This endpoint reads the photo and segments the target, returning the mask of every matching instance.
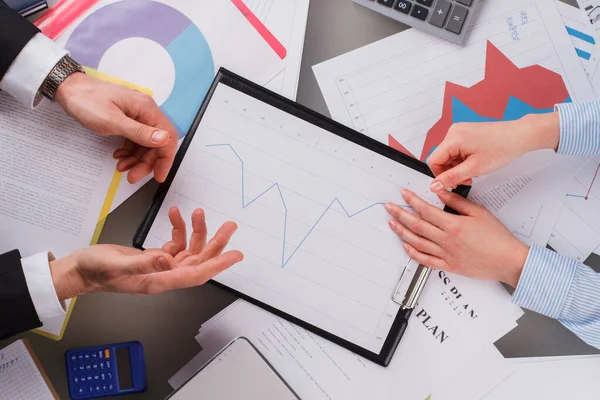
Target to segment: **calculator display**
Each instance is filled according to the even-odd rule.
[[[125,390],[133,388],[133,383],[132,381],[129,348],[127,347],[116,347],[116,357],[118,373],[119,381],[119,386],[121,390]]]

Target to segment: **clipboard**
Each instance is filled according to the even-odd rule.
[[[434,177],[427,165],[362,134],[247,80],[221,67],[197,115],[176,156],[173,166],[167,179],[158,189],[146,215],[133,238],[134,247],[144,250],[144,244],[167,195],[205,114],[218,88],[223,85],[307,123],[362,147],[390,160],[401,164],[430,178]],[[230,291],[244,299],[323,337],[379,365],[388,366],[408,324],[412,309],[400,307],[383,342],[379,352],[375,352],[299,318],[233,288],[213,280],[211,283]],[[456,192],[463,196],[468,194],[469,187],[460,187]],[[427,277],[421,277],[420,291]]]

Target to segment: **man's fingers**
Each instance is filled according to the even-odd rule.
[[[472,184],[472,178],[477,175],[476,166],[477,163],[474,157],[468,157],[466,160],[452,168],[448,169],[437,176],[435,180],[432,182],[431,191],[438,192],[445,189],[452,189],[461,184]]]
[[[198,254],[202,252],[206,244],[207,234],[207,230],[204,211],[201,209],[196,209],[192,214],[192,222],[193,232],[190,241],[190,245],[189,250],[191,254]]]
[[[184,221],[178,208],[176,207],[171,207],[168,214],[172,227],[172,240],[163,246],[163,250],[175,257],[186,249],[187,245],[186,225]]]
[[[165,146],[169,142],[171,134],[166,130],[143,124],[134,119],[129,117],[125,114],[121,114],[114,125],[119,129],[115,133],[128,139],[144,147],[152,148]]]
[[[409,244],[416,249],[421,252],[432,255],[436,256],[441,257],[443,252],[440,246],[429,239],[423,237],[416,234],[409,229],[408,229],[400,223],[392,219],[389,223],[390,228],[405,242]]]
[[[438,257],[437,257],[423,253],[417,250],[413,247],[406,243],[405,242],[404,248],[408,256],[412,259],[418,262],[422,265],[430,268],[437,269],[448,270],[448,266],[447,263]]]
[[[150,294],[155,294],[177,289],[187,288],[202,285],[226,269],[243,260],[243,254],[238,251],[230,251],[209,260],[201,264],[183,268],[182,267],[167,271],[149,275],[145,285],[144,292]]]
[[[445,204],[459,213],[463,215],[471,216],[475,215],[482,210],[482,207],[463,197],[455,193],[449,192],[444,190],[438,193],[437,192],[438,196]]]
[[[136,149],[134,149],[121,148],[116,150],[113,154],[113,158],[118,160],[130,157],[134,154],[135,150]]]
[[[138,158],[134,156],[130,156],[119,160],[116,167],[117,171],[122,172],[128,171],[129,170],[139,162]]]
[[[138,275],[143,275],[170,270],[176,267],[175,261],[171,255],[163,251],[154,249],[155,250],[148,250],[135,255],[125,255],[115,260],[115,267],[111,273],[116,272],[123,276]]]
[[[412,192],[406,189],[402,189],[401,193],[404,199],[407,203],[422,219],[440,228],[447,222],[449,215],[445,212],[422,199]]]

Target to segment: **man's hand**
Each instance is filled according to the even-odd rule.
[[[188,248],[187,244],[186,225],[178,209],[174,206],[168,214],[173,227],[172,240],[161,248],[142,251],[136,249],[114,245],[96,245],[76,252],[66,257],[49,263],[58,298],[62,300],[92,292],[114,292],[138,294],[155,294],[177,289],[201,285],[226,269],[242,260],[244,255],[238,251],[230,251],[222,254],[237,226],[232,222],[225,223],[208,243],[204,212],[200,209],[193,212],[192,219],[193,231]]]
[[[69,115],[85,127],[102,136],[119,135],[134,143],[131,147],[115,150],[114,157],[119,160],[117,168],[120,172],[128,171],[128,181],[133,184],[154,171],[155,180],[161,182],[165,180],[171,167],[177,148],[178,134],[176,130],[151,97],[131,89],[98,80],[81,73],[75,73],[67,78],[59,87],[55,99]]]
[[[557,149],[560,132],[558,112],[540,115],[529,115],[515,121],[475,123],[458,123],[451,126],[445,139],[427,159],[427,163],[436,177],[430,189],[435,192],[446,189],[455,188],[460,184],[471,185],[472,178],[495,171],[505,166],[514,159],[530,151],[541,149]]]
[[[386,209],[393,218],[389,224],[391,229],[398,234],[404,242],[404,247],[409,257],[428,267],[444,270],[477,279],[502,281],[516,288],[528,254],[529,248],[517,239],[490,213],[484,208],[449,191],[439,191],[438,196],[446,204],[463,215],[449,214],[421,199],[413,193],[405,189],[401,192],[406,201],[418,215],[417,216],[392,203],[386,204]]]

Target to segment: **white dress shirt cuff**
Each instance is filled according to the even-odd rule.
[[[63,48],[39,32],[30,40],[10,66],[0,83],[0,89],[7,92],[20,102],[30,108],[36,107],[42,100],[40,89],[45,79],[56,65],[68,52]]]
[[[52,278],[50,270],[49,262],[54,260],[53,254],[46,252],[20,259],[31,298],[37,313],[38,317],[42,322],[51,318],[65,315],[66,311],[65,305],[59,301]]]

